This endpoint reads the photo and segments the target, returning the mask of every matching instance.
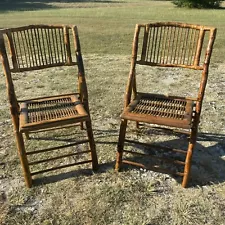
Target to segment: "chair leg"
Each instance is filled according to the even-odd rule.
[[[185,162],[184,175],[182,183],[182,187],[186,188],[189,180],[191,166],[191,162],[192,158],[193,150],[194,149],[197,137],[197,130],[195,129],[193,129],[191,133],[188,147],[186,158]]]
[[[80,125],[80,129],[83,130],[84,129],[83,122],[81,122]]]
[[[136,126],[137,130],[139,127],[139,123],[140,122],[136,121]]]
[[[118,171],[120,170],[120,167],[122,163],[122,159],[124,144],[125,137],[127,125],[127,120],[122,120],[121,122],[120,129],[119,138],[117,148],[117,154],[116,161],[115,170]]]
[[[26,154],[25,149],[24,142],[23,138],[22,133],[21,134],[18,130],[16,133],[16,138],[17,146],[19,157],[22,167],[25,179],[26,186],[29,188],[32,186],[32,179],[30,171]]]
[[[86,125],[87,133],[89,141],[89,143],[91,151],[92,163],[92,167],[94,171],[98,169],[98,160],[96,150],[93,134],[92,128],[91,121],[86,121]]]
[[[30,139],[29,134],[28,132],[25,132],[26,139],[29,140]]]

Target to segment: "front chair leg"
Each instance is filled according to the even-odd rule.
[[[184,175],[182,183],[182,187],[186,188],[190,177],[191,163],[192,158],[193,150],[195,146],[197,137],[197,132],[196,130],[192,130],[190,137],[187,153],[185,162]]]
[[[95,172],[98,168],[98,160],[96,150],[93,134],[92,128],[91,121],[86,121],[86,128],[89,141],[89,145],[91,150],[92,166],[92,167]]]
[[[16,138],[17,146],[19,157],[22,167],[25,179],[26,186],[29,188],[32,186],[32,179],[28,163],[27,156],[25,150],[24,142],[22,133],[21,133],[18,131],[16,131]]]
[[[121,123],[120,128],[119,138],[117,148],[117,154],[116,161],[115,170],[118,171],[120,170],[120,167],[122,163],[122,159],[124,144],[126,131],[127,125],[127,120],[122,119]]]

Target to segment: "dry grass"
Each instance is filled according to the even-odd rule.
[[[130,17],[121,22],[122,26],[129,26],[118,37],[122,36],[120,46],[128,45],[123,48],[124,54],[114,54],[119,49],[118,45],[111,51],[106,50],[114,47],[108,38],[100,38],[101,26],[111,13],[100,8],[97,15],[90,18],[81,13],[77,18],[81,23],[81,43],[85,52],[84,57],[89,93],[91,113],[95,138],[100,165],[99,171],[93,174],[89,165],[76,167],[46,174],[37,177],[36,186],[30,189],[25,187],[19,162],[16,151],[6,96],[5,82],[1,72],[0,87],[0,207],[0,224],[45,224],[75,224],[79,225],[86,224],[100,225],[105,224],[152,224],[156,225],[169,224],[198,224],[219,225],[224,224],[225,212],[225,145],[224,114],[225,110],[224,91],[225,66],[223,59],[215,60],[215,55],[210,71],[209,81],[206,92],[200,127],[200,133],[193,160],[191,187],[187,189],[180,188],[180,178],[163,174],[127,167],[120,173],[115,173],[113,168],[115,161],[116,146],[120,121],[119,117],[123,104],[123,97],[129,69],[130,51],[135,18],[131,19],[133,25],[128,25]],[[61,68],[53,71],[43,71],[35,72],[28,75],[16,75],[15,80],[18,96],[22,96],[23,90],[26,89],[26,95],[30,97],[38,95],[56,94],[73,90],[74,84],[69,80],[70,74],[73,70],[66,68]],[[69,129],[51,133],[50,140],[45,140],[46,134],[31,135],[37,140],[27,142],[28,147],[33,149],[48,145],[49,146],[71,140],[77,133],[75,129]],[[150,132],[149,129],[143,129],[139,132],[134,131],[134,126],[130,123],[129,136],[135,139],[169,144],[184,145],[177,141],[179,137],[173,134],[169,138],[159,131],[148,137],[141,136],[141,132]],[[182,85],[176,84],[179,70],[174,70],[173,77],[164,70],[156,70],[166,87],[165,92],[180,91],[187,93],[193,92],[186,84]],[[24,22],[13,22],[20,13],[8,13],[11,21],[4,21],[5,25],[14,26]],[[153,81],[155,71],[148,75],[151,79],[143,80],[138,86],[145,88]],[[215,46],[216,57],[220,53],[219,48],[224,40],[221,34],[218,42]],[[153,7],[158,8],[168,6],[172,8],[171,4],[158,1]],[[98,48],[99,54],[93,54],[87,53],[95,51],[88,46],[93,45],[96,50],[96,43],[100,44]],[[113,30],[118,25],[118,20],[110,18]],[[119,5],[122,11],[118,11],[117,16],[124,12],[128,15],[128,10]],[[161,90],[161,86],[158,82],[154,84],[154,91]],[[142,9],[144,2],[139,3],[132,2],[129,6],[133,4]],[[94,39],[88,42],[84,34],[91,34]],[[103,21],[98,24],[96,34],[93,26],[96,21]],[[194,74],[184,75],[187,79],[194,79]],[[109,34],[112,30],[102,30],[103,34]],[[68,11],[58,11],[62,17]],[[40,14],[43,21],[45,12],[41,10]],[[65,78],[65,82],[60,82],[62,74]],[[100,50],[101,45],[106,46],[108,42],[108,47]],[[198,18],[197,22],[203,20],[204,16]],[[74,22],[71,20],[62,18],[66,22]],[[225,29],[221,22],[218,27]],[[183,13],[189,14],[189,11],[182,10]],[[201,11],[203,16],[209,13]],[[146,21],[147,16],[141,19]],[[50,87],[49,82],[54,82]],[[51,13],[57,13],[56,9]],[[30,12],[24,12],[27,16]],[[50,15],[52,21],[54,16]],[[129,37],[125,36],[130,32]],[[25,83],[20,79],[25,79]],[[145,3],[149,6],[150,2]],[[167,79],[164,78],[166,73]]]
[[[37,177],[36,186],[29,190],[25,188],[17,156],[5,97],[2,97],[1,107],[5,107],[5,113],[1,117],[1,156],[3,160],[2,166],[1,185],[2,220],[3,224],[127,224],[169,224],[196,224],[223,224],[224,218],[224,182],[225,176],[223,120],[220,115],[223,111],[224,104],[221,104],[222,97],[212,103],[211,99],[215,92],[214,84],[222,82],[220,75],[211,77],[205,100],[201,129],[205,132],[201,134],[194,156],[193,165],[193,176],[190,189],[181,189],[179,178],[173,178],[168,175],[130,168],[116,175],[113,169],[115,157],[115,149],[118,135],[119,121],[119,116],[122,106],[122,98],[126,81],[129,61],[128,57],[107,55],[103,58],[97,55],[86,55],[85,61],[90,98],[91,113],[93,120],[94,133],[97,146],[97,151],[101,165],[98,173],[93,175],[89,165],[66,169],[57,173],[51,173]],[[45,143],[45,133],[32,136],[40,139],[32,141],[33,145],[28,142],[29,147],[33,149],[41,146],[61,143],[61,139],[72,139],[76,132],[72,129],[51,134],[52,141]],[[62,74],[62,69],[54,71],[54,83],[52,87],[42,81],[47,72],[38,74],[39,78],[38,86],[26,89],[28,96],[59,90],[56,74]],[[150,139],[154,142],[176,143],[177,137],[173,136],[169,139],[159,133]],[[32,83],[37,78],[37,73],[32,73],[27,79],[27,87],[36,85]],[[219,64],[211,68],[211,74],[219,74],[214,71],[223,72]],[[136,139],[140,139],[140,134],[130,129],[129,135]],[[60,85],[64,92],[64,87],[73,88],[71,81]],[[22,94],[21,80],[17,80],[18,94]],[[222,92],[222,86],[217,85],[216,93]],[[53,80],[53,75],[49,74],[46,79]],[[1,91],[1,97],[5,94],[5,87]],[[160,84],[157,84],[153,87],[158,88]],[[114,78],[111,82],[109,76]],[[211,126],[214,122],[217,126]],[[217,106],[217,110],[212,109]],[[114,69],[118,68],[119,72]],[[209,112],[213,113],[212,117]]]

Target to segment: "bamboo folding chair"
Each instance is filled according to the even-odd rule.
[[[97,169],[98,163],[93,135],[88,102],[88,95],[86,83],[83,63],[77,27],[73,26],[37,25],[31,25],[22,27],[0,30],[0,54],[7,85],[7,91],[17,144],[18,152],[24,175],[27,187],[32,187],[32,176],[41,173],[76,165],[87,163],[92,163],[93,170]],[[55,96],[51,96],[25,100],[18,100],[14,89],[13,76],[14,73],[44,69],[62,66],[74,66],[78,72],[78,88],[77,92]],[[44,131],[67,127],[80,124],[83,129],[83,122],[86,126],[87,138],[65,145],[39,150],[35,150],[29,151],[25,150],[24,135],[28,136],[31,132]],[[43,170],[33,171],[31,167],[35,165],[69,157],[74,157],[86,153],[90,153],[92,159],[84,161],[79,160],[73,163],[56,166],[49,168],[43,168]],[[55,157],[49,158],[45,158],[45,153],[57,150],[61,148],[69,147],[85,143],[89,143],[90,150],[75,152],[62,155],[62,153]],[[42,154],[41,160],[30,161],[28,156],[37,157]]]
[[[186,188],[190,172],[192,155],[196,141],[200,115],[202,109],[202,105],[208,74],[210,59],[216,34],[216,29],[214,28],[196,25],[168,22],[166,23],[160,22],[141,25],[137,23],[134,36],[131,65],[124,103],[124,109],[121,116],[121,122],[117,152],[117,156],[115,169],[118,171],[123,163],[132,165],[160,172],[179,175],[183,177],[182,186]],[[144,66],[146,68],[159,67],[166,67],[167,71],[173,67],[177,67],[199,71],[201,74],[200,86],[196,97],[174,96],[170,96],[157,93],[145,93],[137,91],[136,82],[143,76],[137,72]],[[176,149],[166,146],[160,146],[128,139],[125,139],[127,124],[128,120],[136,121],[138,127],[140,122],[151,124],[157,124],[157,127],[182,131],[190,135],[189,138],[187,151]],[[131,144],[148,146],[149,150],[164,152],[165,154],[159,156],[136,151],[124,150],[125,142]],[[154,165],[146,166],[145,164],[130,160],[122,159],[130,154],[133,155],[149,157],[164,165]],[[165,156],[168,152],[173,153],[185,155],[185,160],[174,160]],[[176,170],[163,167],[166,163],[178,164],[184,167],[180,172]]]

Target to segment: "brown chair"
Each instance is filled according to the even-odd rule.
[[[26,184],[28,187],[32,187],[32,176],[41,173],[76,165],[87,163],[92,163],[93,170],[97,169],[98,163],[93,135],[88,103],[88,95],[81,52],[77,27],[73,26],[35,25],[6,29],[0,31],[0,54],[7,85],[7,92],[10,105],[10,109],[15,133],[19,157],[22,166]],[[18,100],[15,93],[12,75],[15,73],[21,74],[21,72],[45,69],[53,67],[59,67],[62,66],[72,66],[78,69],[78,88],[77,92],[53,96],[24,100]],[[86,126],[87,138],[65,145],[39,150],[25,151],[24,134],[28,137],[29,133],[40,131],[44,131],[72,126],[79,124],[83,127],[84,122]],[[31,166],[68,157],[78,157],[79,154],[90,153],[92,159],[84,161],[78,161],[68,164],[46,168],[40,165],[41,169],[33,172]],[[55,157],[49,158],[45,158],[46,152],[54,151],[62,148],[69,147],[89,142],[90,150],[75,152],[68,154],[59,154]],[[29,155],[37,160],[29,161]],[[37,157],[42,153],[41,160]],[[72,77],[71,82],[74,82],[74,77]]]
[[[183,176],[182,186],[186,187],[190,173],[192,153],[196,142],[199,121],[205,89],[207,81],[210,59],[216,34],[216,29],[214,28],[196,25],[168,22],[167,23],[159,22],[160,23],[138,24],[136,26],[133,43],[131,66],[125,96],[124,105],[124,109],[121,116],[121,122],[117,153],[116,170],[120,169],[122,163],[137,166],[155,171]],[[167,67],[167,71],[173,67],[179,67],[184,69],[195,70],[201,74],[200,85],[197,91],[196,97],[176,96],[170,96],[166,94],[137,92],[136,84],[138,79],[142,79],[142,74],[138,72],[143,66],[148,67]],[[187,133],[189,138],[187,151],[180,149],[176,149],[166,146],[160,146],[129,139],[125,139],[127,124],[128,120],[135,121],[138,127],[140,122],[158,125],[151,125],[167,129],[175,129],[180,132]],[[136,162],[139,156],[149,157],[149,161],[153,159],[157,162],[146,167],[146,163]],[[183,160],[179,160],[172,158],[168,158],[168,152],[173,153],[180,154],[185,156]],[[172,165],[178,164],[184,167],[181,172],[173,168],[168,171],[168,163],[172,163]],[[150,152],[146,154],[137,150],[136,147],[141,146],[148,146]],[[125,150],[123,145],[126,141],[130,145],[136,145],[135,149]],[[138,156],[132,160],[128,156]],[[158,162],[162,163],[159,165],[154,165]],[[129,159],[123,159],[126,155]],[[166,168],[162,166],[166,164]],[[161,153],[159,155],[158,149]]]

